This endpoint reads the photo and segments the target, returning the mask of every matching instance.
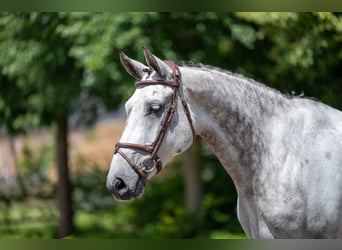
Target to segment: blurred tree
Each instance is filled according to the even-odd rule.
[[[55,31],[59,24],[59,14],[29,13],[1,14],[1,26],[2,30],[0,60],[2,72],[2,79],[10,79],[10,81],[2,81],[1,85],[5,91],[1,94],[7,97],[3,111],[9,115],[4,117],[8,133],[18,132],[29,127],[52,123],[56,124],[57,162],[59,178],[58,193],[58,201],[60,212],[60,219],[58,235],[62,237],[72,232],[71,187],[68,174],[67,139],[67,124],[72,102],[79,90],[82,71],[75,66],[75,60],[67,54],[71,43],[60,37]]]
[[[69,179],[68,168],[68,145],[67,141],[68,129],[68,121],[72,114],[80,124],[88,124],[94,121],[100,110],[106,108],[115,109],[122,100],[122,96],[127,95],[125,85],[119,84],[123,77],[117,69],[118,65],[112,63],[114,47],[112,41],[115,36],[115,30],[109,33],[113,23],[113,18],[121,17],[114,14],[60,13],[2,13],[0,17],[0,44],[1,48],[0,55],[1,78],[0,87],[1,91],[0,102],[1,124],[5,124],[8,134],[20,132],[31,127],[54,124],[56,132],[56,160],[58,168],[58,201],[60,213],[58,236],[63,237],[73,232],[71,195],[72,191]],[[123,32],[127,39],[132,38]]]
[[[199,213],[202,209],[203,192],[202,173],[202,166],[203,162],[201,149],[201,139],[197,138],[193,145],[190,148],[184,155],[182,158],[182,162],[184,185],[184,202],[186,211],[190,214],[193,213]]]
[[[0,13],[0,47],[0,66],[1,70],[0,85],[0,123],[5,126],[8,134],[15,134],[37,126],[54,124],[56,135],[56,159],[58,170],[58,201],[60,216],[58,236],[62,237],[71,234],[73,230],[72,219],[73,215],[71,197],[72,190],[69,179],[68,162],[68,144],[67,140],[70,116],[78,124],[91,124],[103,109],[114,109],[133,91],[134,83],[124,84],[129,79],[115,59],[118,53],[118,49],[124,49],[132,54],[139,54],[142,60],[141,47],[150,45],[150,38],[144,36],[145,28],[149,20],[159,16],[155,13],[7,13]]]

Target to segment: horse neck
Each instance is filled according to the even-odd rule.
[[[196,133],[205,140],[233,180],[237,188],[238,192],[248,192],[248,182],[251,186],[251,178],[261,164],[262,156],[267,153],[267,124],[270,118],[277,112],[275,108],[285,106],[287,99],[278,92],[244,77],[216,69],[189,67],[182,67],[182,74],[184,86],[184,93],[190,105],[196,119]]]

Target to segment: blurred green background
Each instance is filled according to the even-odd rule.
[[[316,98],[338,109],[342,109],[341,87],[342,55],[342,13],[218,13],[208,12],[192,13],[184,12],[162,13],[117,13],[113,12],[97,13],[3,13],[0,17],[0,227],[1,238],[244,238],[244,234],[237,220],[236,211],[236,193],[232,182],[210,150],[200,140],[187,152],[173,161],[163,174],[153,179],[146,188],[144,197],[129,203],[119,203],[113,200],[105,187],[106,176],[113,151],[114,140],[122,131],[121,115],[116,112],[134,90],[134,80],[128,76],[119,62],[118,53],[123,51],[132,58],[143,61],[142,47],[146,47],[159,57],[179,62],[183,60],[217,66],[247,76],[290,95],[303,95]],[[109,142],[101,143],[98,129],[105,120],[114,130],[102,129],[103,137],[112,138]],[[90,161],[98,151],[105,152],[102,161]],[[82,149],[80,145],[92,144],[93,151]],[[196,175],[196,181],[191,181],[188,175]]]

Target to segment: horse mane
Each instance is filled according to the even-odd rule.
[[[288,99],[299,98],[307,99],[320,102],[320,100],[314,97],[305,96],[303,92],[303,90],[300,94],[296,95],[295,91],[291,91],[289,94],[283,93],[276,89],[268,86],[251,78],[246,77],[246,76],[223,69],[222,68],[210,65],[206,65],[201,63],[193,63],[192,61],[184,62],[186,61],[181,61],[178,65],[178,66],[182,66],[196,68],[206,71],[215,71],[226,74],[226,75],[242,79],[245,81],[250,83],[258,87],[271,91],[284,97]]]

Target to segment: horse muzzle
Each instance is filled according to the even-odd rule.
[[[126,180],[122,177],[116,177],[112,178],[108,177],[107,180],[107,188],[116,200],[125,200],[127,201],[133,199],[142,195],[144,191],[144,185],[141,181],[141,180],[136,181],[136,183],[132,185],[128,180]]]

